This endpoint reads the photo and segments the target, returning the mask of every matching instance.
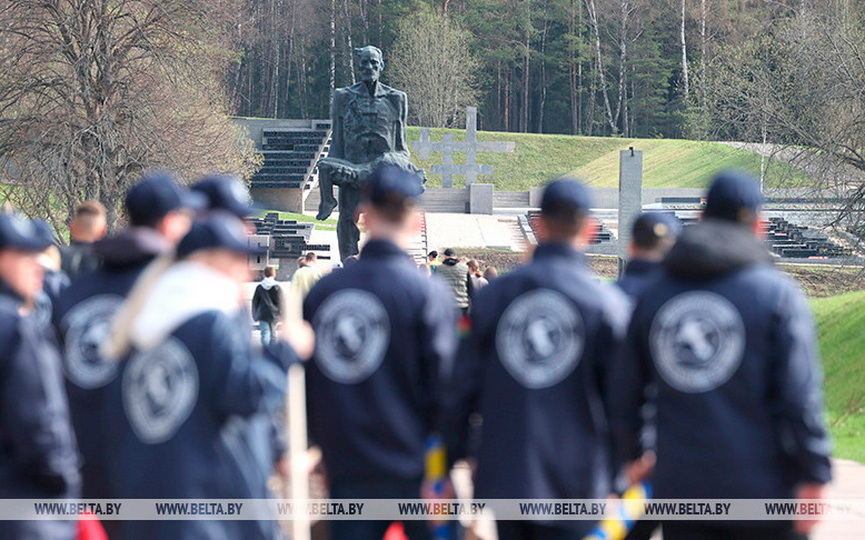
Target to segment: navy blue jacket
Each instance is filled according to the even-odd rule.
[[[105,478],[105,464],[102,455],[104,443],[104,424],[100,415],[106,386],[116,379],[118,362],[104,360],[99,353],[99,348],[109,335],[114,316],[145,267],[157,256],[169,250],[170,246],[155,230],[147,228],[132,228],[95,244],[94,252],[103,259],[103,265],[95,270],[80,275],[60,296],[54,307],[54,321],[61,345],[71,416],[82,457],[82,493],[85,498],[111,498]]]
[[[283,406],[287,366],[297,358],[285,343],[275,342],[268,359],[253,353],[250,347],[251,330],[241,310],[236,315],[211,310],[192,317],[178,327],[156,347],[144,352],[135,350],[120,364],[119,384],[109,384],[103,420],[106,424],[106,456],[108,479],[112,494],[119,498],[192,499],[265,499],[271,496],[265,485],[272,471],[271,416]],[[181,538],[274,538],[279,536],[278,525],[273,521],[149,521],[145,522],[123,522],[119,527],[123,539]]]
[[[746,228],[731,223],[709,220],[688,228],[664,261],[664,272],[647,285],[639,298],[629,330],[629,346],[632,350],[616,370],[616,444],[619,463],[639,456],[640,410],[647,384],[656,384],[657,464],[653,480],[658,498],[792,498],[795,485],[802,482],[826,483],[830,480],[829,444],[822,418],[821,376],[813,321],[805,298],[794,283],[771,266],[767,250]]]
[[[640,259],[633,259],[627,263],[623,274],[615,284],[627,295],[632,298],[636,297],[661,268],[660,262],[651,261]]]
[[[63,389],[59,355],[54,344],[46,335],[43,327],[32,317],[23,317],[18,313],[22,300],[0,281],[0,499],[17,498],[73,498],[78,496],[79,482],[76,444],[70,423],[65,393]],[[0,538],[75,538],[75,530],[72,522],[33,521],[0,521]]]
[[[338,273],[324,277],[312,290],[304,303],[304,317],[313,324],[316,334],[315,355],[307,370],[307,389],[309,428],[313,439],[321,447],[328,476],[333,482],[387,478],[419,481],[424,473],[424,439],[438,427],[441,401],[440,372],[450,368],[456,348],[456,316],[451,294],[438,281],[425,278],[406,254],[390,241],[372,240],[365,245],[358,262]]]
[[[475,453],[478,465],[474,496],[481,498],[545,499],[605,498],[613,491],[606,382],[612,357],[621,349],[629,310],[625,296],[614,286],[598,282],[586,268],[584,256],[565,244],[543,244],[538,247],[531,263],[494,281],[477,294],[471,316],[471,332],[463,342],[457,361],[448,402],[446,439],[451,461]],[[478,449],[469,449],[469,417],[479,412],[483,421]],[[593,526],[588,522],[559,522],[562,527],[585,533]]]

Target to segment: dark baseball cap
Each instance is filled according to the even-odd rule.
[[[568,178],[562,178],[550,182],[544,190],[541,203],[541,212],[546,215],[571,214],[577,211],[590,212],[592,205],[592,198],[590,192],[580,181]]]
[[[250,245],[244,222],[236,216],[226,211],[217,211],[210,214],[204,219],[193,224],[190,230],[178,245],[177,253],[178,258],[182,258],[196,251],[204,249],[221,249],[254,256],[266,254],[267,249]]]
[[[17,214],[0,214],[0,250],[13,249],[28,252],[41,252],[53,244],[53,234],[49,225],[41,220],[29,220]]]
[[[704,213],[705,217],[710,217],[738,222],[749,221],[755,217],[764,203],[764,199],[757,181],[751,174],[742,171],[728,170],[720,173],[715,177],[708,191]]]
[[[192,192],[180,184],[172,174],[167,172],[159,172],[146,175],[141,182],[129,189],[126,198],[125,203],[131,222],[138,224],[151,223],[160,219],[170,212],[179,209],[184,208],[196,211],[204,209],[207,203],[206,197],[199,193]]]
[[[653,244],[658,240],[677,237],[681,231],[681,222],[673,215],[663,212],[648,212],[639,216],[634,222],[632,229],[632,237],[635,243],[640,244]]]
[[[408,201],[412,202],[424,192],[424,186],[419,175],[398,166],[387,165],[374,170],[365,186],[364,193],[366,199],[374,206],[402,204]]]
[[[207,209],[212,210],[225,210],[241,218],[247,217],[261,209],[252,203],[252,198],[246,185],[240,178],[230,174],[217,174],[206,176],[191,186],[192,191],[204,195],[207,200]]]

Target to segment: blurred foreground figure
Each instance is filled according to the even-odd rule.
[[[61,343],[72,419],[83,460],[82,470],[83,498],[114,498],[106,484],[103,440],[105,425],[101,416],[105,387],[117,377],[117,362],[104,359],[99,348],[111,336],[111,325],[121,305],[146,266],[161,255],[170,255],[179,241],[189,229],[195,210],[203,206],[203,199],[190,193],[166,173],[146,176],[143,181],[131,188],[125,202],[130,227],[93,245],[94,252],[103,262],[102,266],[92,271],[83,273],[56,301],[54,317]],[[110,531],[118,522],[105,521],[105,525]]]
[[[271,419],[282,410],[287,366],[298,358],[287,342],[273,341],[263,357],[251,351],[251,331],[241,286],[250,279],[247,256],[258,253],[248,246],[244,222],[230,214],[213,213],[193,226],[180,243],[174,261],[159,260],[146,270],[119,314],[106,353],[111,358],[123,357],[118,374],[120,384],[109,386],[102,417],[106,425],[105,453],[109,487],[118,498],[199,499],[269,499],[266,483],[279,456],[274,455]],[[122,522],[119,535],[124,539],[225,538],[278,538],[278,525],[274,520],[174,521]],[[304,357],[312,351],[311,332],[288,332]]]
[[[100,240],[105,236],[107,231],[106,212],[105,207],[97,201],[85,201],[76,208],[73,218],[69,225],[70,233],[70,244],[61,248],[61,269],[71,280],[75,280],[80,274],[93,270],[99,265],[99,258],[93,249],[94,243]]]
[[[548,184],[542,197],[540,243],[530,263],[494,281],[477,293],[472,309],[470,331],[460,349],[448,404],[448,429],[445,433],[451,461],[467,457],[477,459],[475,498],[570,499],[606,498],[612,491],[612,467],[606,386],[611,362],[623,343],[628,311],[626,299],[616,287],[598,282],[588,269],[582,251],[591,240],[590,196],[587,189],[577,181],[562,179]],[[582,539],[597,523],[592,521],[502,521],[497,522],[499,539]],[[478,448],[471,448],[470,417],[479,413],[484,420]]]
[[[34,223],[14,215],[2,214],[0,218],[0,499],[26,498],[43,499],[77,498],[79,483],[76,445],[70,423],[63,383],[59,356],[55,346],[35,317],[28,316],[43,285],[43,269],[38,260],[40,253],[51,245],[51,239]],[[76,531],[73,522],[53,521],[0,521],[0,539],[73,539]]]
[[[312,323],[316,332],[316,350],[307,374],[309,427],[313,441],[321,447],[332,499],[398,498],[420,499],[424,467],[424,439],[436,429],[442,390],[439,381],[439,372],[450,367],[456,345],[455,310],[448,293],[438,281],[423,278],[404,249],[420,228],[420,217],[416,209],[416,198],[423,190],[419,176],[399,168],[391,167],[376,170],[366,186],[361,207],[369,239],[356,263],[323,278],[311,291],[304,305],[304,318]],[[380,540],[390,523],[371,521],[330,521],[331,538],[335,540]],[[422,521],[404,521],[406,533],[412,540],[432,537],[428,525]]]
[[[719,174],[710,188],[702,222],[686,229],[663,262],[663,273],[648,283],[639,297],[627,338],[634,354],[627,356],[615,378],[618,458],[622,463],[641,458],[641,436],[644,420],[640,413],[649,383],[658,389],[649,396],[657,411],[657,462],[652,479],[658,499],[821,499],[830,477],[829,443],[823,423],[821,376],[813,321],[806,300],[794,282],[772,267],[767,249],[761,242],[760,208],[764,202],[757,183],[748,176],[732,172]],[[671,521],[663,524],[664,540],[803,538],[816,522],[700,522]]]

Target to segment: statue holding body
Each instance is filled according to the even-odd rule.
[[[382,84],[379,79],[384,66],[381,50],[370,45],[357,50],[360,81],[350,87],[335,89],[332,106],[332,139],[329,155],[318,162],[321,199],[317,219],[326,220],[337,206],[337,201],[333,194],[333,185],[339,186],[339,215],[337,231],[341,259],[357,254],[360,235],[357,225],[356,209],[360,200],[361,189],[374,169],[383,164],[395,164],[418,173],[425,180],[424,172],[411,165],[406,137],[407,98],[405,93]]]

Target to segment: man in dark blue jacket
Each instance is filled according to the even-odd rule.
[[[195,499],[269,499],[267,484],[273,466],[270,421],[275,409],[283,407],[287,366],[298,358],[286,341],[273,342],[263,357],[250,349],[251,332],[241,287],[249,280],[248,255],[255,253],[248,245],[243,222],[231,214],[214,214],[195,224],[177,247],[177,260],[166,266],[154,267],[138,284],[116,319],[115,330],[104,352],[110,358],[122,358],[117,384],[109,386],[103,403],[106,438],[106,457],[109,487],[118,498]],[[235,538],[268,539],[280,536],[277,522],[260,518],[256,520],[121,522],[120,537],[127,539]],[[311,350],[311,333],[298,352],[307,357]]]
[[[1,214],[0,219],[0,499],[65,499],[78,497],[79,482],[76,444],[70,423],[58,352],[55,345],[35,318],[28,315],[42,286],[42,268],[38,261],[39,253],[51,245],[51,239],[42,234],[34,224],[15,215]],[[71,539],[76,537],[74,523],[69,521],[0,521],[0,538],[34,538]]]
[[[322,279],[309,294],[304,304],[304,317],[315,326],[317,346],[307,374],[309,428],[314,441],[321,447],[332,498],[420,498],[424,469],[424,447],[426,437],[437,429],[442,392],[439,380],[440,370],[449,368],[457,345],[455,311],[449,292],[435,280],[425,279],[404,250],[421,226],[414,204],[423,189],[418,176],[395,167],[376,170],[366,188],[362,210],[369,239],[357,263]],[[334,540],[381,539],[390,523],[333,521],[330,528]],[[407,521],[404,528],[411,539],[431,537],[427,524],[420,521]]]
[[[530,264],[492,282],[478,293],[471,315],[471,330],[460,351],[450,395],[446,436],[451,461],[473,455],[477,459],[476,498],[537,499],[568,499],[605,498],[613,491],[606,383],[610,362],[621,346],[627,322],[627,300],[617,288],[600,282],[588,271],[582,251],[591,239],[589,190],[574,180],[562,179],[549,183],[542,196],[539,245]],[[580,539],[597,525],[592,521],[556,521],[540,518],[536,521],[498,521],[499,539]],[[478,449],[467,448],[470,438],[469,417],[478,412],[483,419]]]
[[[629,248],[629,260],[621,277],[616,283],[629,297],[634,298],[661,267],[661,262],[666,254],[674,244],[681,229],[681,225],[678,219],[673,215],[661,212],[649,212],[641,215],[634,222],[632,228],[632,238]]]
[[[822,419],[821,375],[813,321],[806,300],[796,285],[772,266],[767,249],[760,241],[762,231],[759,214],[763,199],[756,182],[747,175],[728,171],[717,176],[710,189],[702,222],[686,229],[664,261],[662,274],[646,286],[637,303],[629,331],[629,344],[633,351],[616,371],[616,446],[620,463],[640,457],[641,408],[648,383],[658,387],[652,398],[657,408],[657,463],[653,478],[657,498],[820,499],[830,478],[830,446]],[[670,521],[664,524],[664,539],[743,538],[799,538],[813,527],[814,522],[698,522]]]
[[[104,359],[98,349],[109,337],[114,316],[145,268],[157,257],[171,254],[176,244],[189,229],[194,209],[202,207],[203,197],[192,195],[167,174],[158,174],[147,177],[129,191],[125,202],[130,224],[129,228],[94,244],[94,251],[104,263],[94,271],[82,274],[61,296],[55,307],[54,320],[60,338],[72,419],[83,459],[82,469],[83,493],[84,498],[112,498],[106,486],[104,460],[102,454],[104,426],[100,413],[105,386],[116,378],[117,363]],[[115,523],[106,522],[109,528]]]

